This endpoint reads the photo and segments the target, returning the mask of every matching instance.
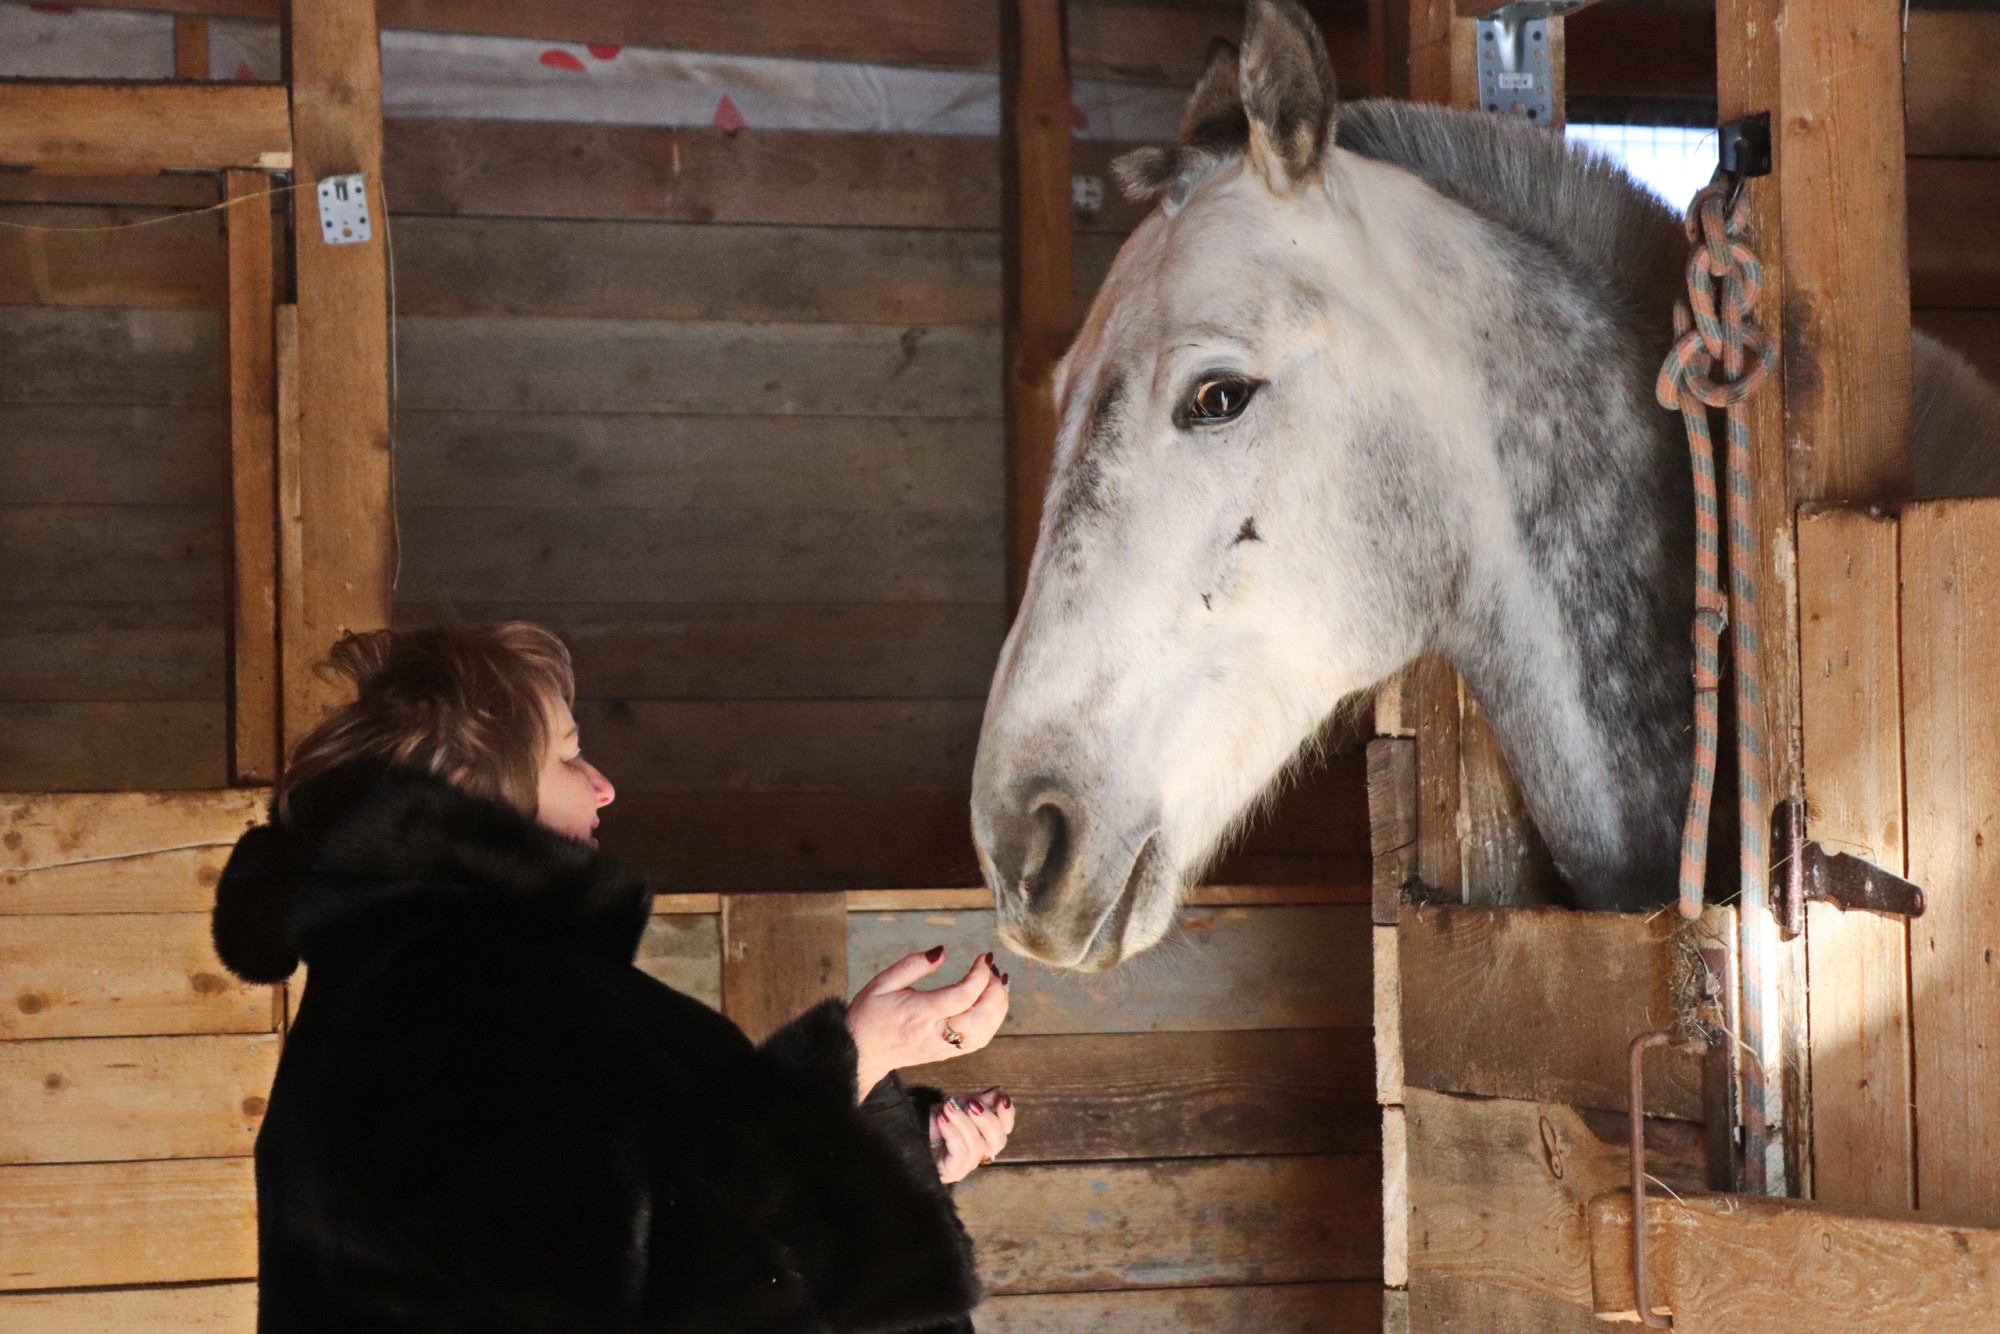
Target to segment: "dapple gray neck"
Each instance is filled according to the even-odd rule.
[[[1481,390],[1504,488],[1503,519],[1464,527],[1456,594],[1437,638],[1484,709],[1560,871],[1586,906],[1627,907],[1656,903],[1672,891],[1689,769],[1692,497],[1677,417],[1652,403],[1652,380],[1665,351],[1680,254],[1670,215],[1623,180],[1575,159],[1552,135],[1534,137],[1361,103],[1342,118],[1342,146],[1409,168],[1477,216],[1476,228],[1503,263],[1481,267],[1479,283],[1439,272],[1438,293],[1460,303],[1470,374]]]

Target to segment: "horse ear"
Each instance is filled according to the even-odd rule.
[[[1114,160],[1111,171],[1126,196],[1138,203],[1166,196],[1176,203],[1197,179],[1247,142],[1248,128],[1242,103],[1238,48],[1219,37],[1211,42],[1205,68],[1185,109],[1176,144],[1171,149],[1152,147],[1137,149]]]
[[[1225,38],[1211,39],[1204,67],[1184,112],[1177,141],[1182,145],[1200,144],[1214,138],[1220,129],[1234,128],[1234,143],[1241,145],[1244,131],[1239,49]]]
[[[1243,105],[1250,124],[1250,152],[1275,187],[1287,187],[1317,173],[1333,137],[1338,110],[1335,76],[1316,22],[1293,0],[1249,0],[1240,75]]]

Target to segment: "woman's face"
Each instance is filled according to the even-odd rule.
[[[564,836],[596,845],[594,832],[598,824],[598,811],[613,800],[616,792],[607,778],[580,755],[578,728],[570,708],[557,698],[548,700],[550,744],[545,753],[538,782],[536,819],[540,824]]]

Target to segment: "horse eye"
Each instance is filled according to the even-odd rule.
[[[1182,414],[1185,422],[1192,424],[1214,424],[1232,419],[1241,413],[1254,395],[1257,386],[1252,382],[1238,377],[1218,377],[1201,382],[1188,399]]]

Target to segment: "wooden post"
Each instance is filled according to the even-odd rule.
[[[757,1042],[827,997],[847,998],[847,902],[840,893],[773,894],[724,895],[721,900],[722,964],[722,1012]]]
[[[309,729],[306,712],[291,703],[302,691],[300,684],[310,676],[313,657],[304,628],[303,591],[303,555],[299,410],[299,326],[297,305],[288,303],[276,308],[274,322],[274,361],[276,437],[275,458],[278,540],[278,617],[280,658],[282,753],[287,757]]]
[[[1033,553],[1059,424],[1049,376],[1065,350],[1075,327],[1071,189],[1071,106],[1064,42],[1063,0],[1002,0],[1002,113],[1003,257],[1006,387],[1008,593],[1010,604],[1019,605]]]
[[[260,172],[232,171],[225,174],[226,221],[227,323],[232,560],[228,718],[232,779],[238,783],[272,782],[277,775],[280,743],[277,596],[274,349],[273,344],[273,235],[268,176]]]
[[[210,28],[208,18],[197,14],[176,14],[174,20],[175,78],[187,80],[207,80],[209,76],[209,44]]]
[[[1755,518],[1765,761],[1762,788],[1772,802],[1810,794],[1803,776],[1796,506],[1803,500],[1894,500],[1910,491],[1907,257],[1900,10],[1885,6],[1802,8],[1773,0],[1717,0],[1718,109],[1724,122],[1758,111],[1771,112],[1775,174],[1748,183],[1752,241],[1767,270],[1760,312],[1766,333],[1784,349],[1779,376],[1751,399]],[[1850,951],[1828,956],[1824,970],[1815,947],[1780,948],[1769,920],[1745,913],[1743,950],[1758,955],[1769,976],[1766,1024],[1774,1045],[1761,1056],[1780,1101],[1772,1127],[1782,1134],[1783,1162],[1771,1164],[1771,1190],[1801,1189],[1810,1159],[1810,1073],[1805,974],[1810,961],[1813,988],[1866,989]],[[1902,1081],[1887,1069],[1842,1080],[1848,1098],[1891,1099]],[[1817,754],[1843,754],[1855,739],[1838,733],[1812,742]],[[1893,1108],[1858,1112],[1855,1123],[1894,1125]]]
[[[298,192],[293,243],[299,340],[298,410],[301,535],[300,638],[290,649],[316,660],[344,632],[380,628],[389,622],[392,570],[386,275],[383,237],[389,221],[381,188],[380,59],[374,0],[316,0],[291,6],[289,55]],[[322,238],[313,186],[321,177],[364,172],[376,236],[364,244],[331,245]],[[332,702],[332,686],[307,673],[285,680],[287,731],[294,736]]]

